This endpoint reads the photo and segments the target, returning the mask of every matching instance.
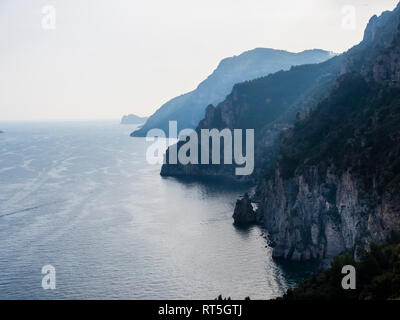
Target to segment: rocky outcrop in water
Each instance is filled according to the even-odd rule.
[[[258,223],[259,221],[255,211],[254,212],[253,206],[248,194],[246,193],[242,199],[237,200],[235,210],[233,215],[234,223],[237,226],[246,226]]]

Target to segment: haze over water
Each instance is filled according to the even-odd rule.
[[[311,272],[302,265],[281,266],[272,260],[271,251],[262,235],[264,231],[257,227],[238,229],[232,225],[232,215],[235,202],[248,188],[214,183],[183,182],[172,178],[163,178],[159,175],[160,165],[149,165],[144,158],[148,144],[145,139],[130,138],[129,133],[135,128],[111,122],[0,123],[0,129],[6,132],[0,135],[0,299],[214,299],[220,294],[234,298],[270,299],[279,296]],[[56,290],[43,290],[41,268],[49,263],[56,268]]]

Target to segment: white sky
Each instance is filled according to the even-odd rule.
[[[193,89],[213,71],[221,59],[258,47],[267,47],[298,52],[305,49],[318,48],[338,52],[344,51],[361,41],[364,29],[370,17],[395,7],[399,0],[206,0],[0,0],[0,120],[98,119],[109,118],[119,118],[124,114],[149,115],[169,99]],[[42,29],[43,9],[45,5],[52,5],[56,10],[56,30]],[[347,4],[356,8],[356,24],[354,29],[343,28],[343,8]]]

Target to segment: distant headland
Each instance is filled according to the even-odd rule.
[[[140,117],[136,115],[132,114],[128,115],[124,115],[121,120],[121,124],[143,124],[147,121],[148,117]]]

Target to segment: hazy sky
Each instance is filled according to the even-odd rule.
[[[55,1],[27,0],[0,0],[0,120],[80,119],[97,118],[120,118],[123,114],[134,113],[141,115],[149,115],[171,98],[193,89],[213,71],[221,59],[258,47],[268,47],[298,52],[305,49],[319,48],[341,53],[361,41],[366,24],[371,16],[395,7],[398,0],[173,0],[59,0]],[[354,6],[356,15],[356,24],[352,25],[352,10],[345,6]],[[55,21],[49,10],[43,8],[49,5],[55,7]]]

